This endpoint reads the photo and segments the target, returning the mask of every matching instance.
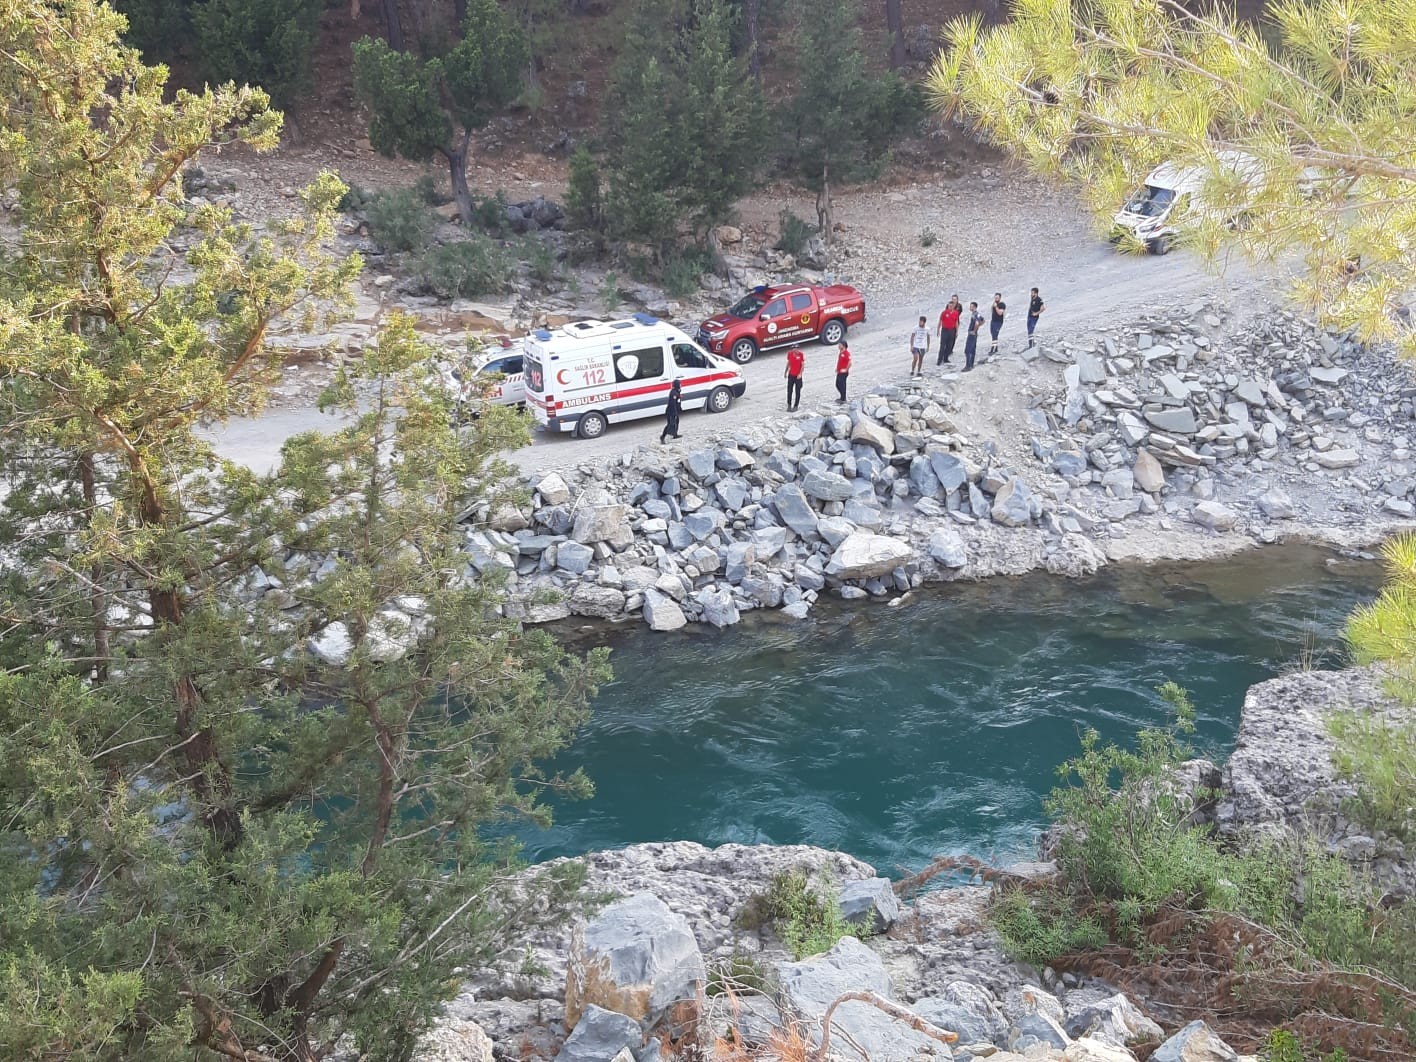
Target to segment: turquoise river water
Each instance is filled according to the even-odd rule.
[[[1375,595],[1379,568],[1308,547],[1283,547],[1201,565],[1106,570],[1087,581],[1035,576],[938,587],[891,609],[878,603],[825,607],[803,624],[766,617],[723,632],[693,631],[667,636],[641,630],[610,635],[616,678],[599,696],[591,724],[556,766],[585,768],[597,788],[592,800],[556,805],[554,828],[521,832],[531,861],[645,841],[803,843],[842,849],[893,875],[920,867],[936,854],[967,851],[989,859],[1029,855],[1043,819],[1042,801],[1086,726],[1120,742],[1167,717],[1154,688],[1171,679],[1188,688],[1199,711],[1197,747],[1222,759],[1231,745],[1246,687],[1294,666],[1341,663],[1339,632],[1346,612]]]

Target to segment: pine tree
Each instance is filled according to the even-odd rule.
[[[423,161],[440,154],[448,163],[452,191],[464,226],[475,225],[474,205],[466,173],[472,134],[491,120],[497,109],[514,101],[521,92],[530,56],[524,31],[494,0],[469,0],[461,38],[442,55],[422,56],[399,50],[380,39],[365,38],[353,45],[354,82],[357,95],[369,111],[369,135],[374,148],[385,155]]]
[[[310,82],[312,54],[318,31],[322,0],[207,0],[192,7],[191,17],[195,34],[196,58],[203,75],[214,84],[229,81],[257,85],[264,89],[278,106],[290,107]]]
[[[213,145],[274,146],[280,120],[262,91],[230,88],[166,95],[165,76],[118,42],[122,19],[96,0],[0,4],[0,185],[16,190],[21,240],[0,244],[0,454],[9,490],[0,501],[0,764],[0,1057],[316,1059],[344,1035],[369,1058],[403,1058],[452,985],[452,967],[494,960],[497,931],[514,909],[501,901],[511,852],[483,840],[482,827],[505,817],[545,818],[536,798],[547,789],[585,790],[581,778],[542,778],[537,767],[569,740],[604,669],[496,616],[497,584],[467,566],[461,522],[502,503],[499,451],[526,438],[519,415],[498,410],[464,427],[425,382],[427,353],[409,319],[396,320],[325,398],[347,412],[343,429],[292,439],[278,471],[262,477],[219,460],[197,430],[201,422],[259,410],[283,358],[267,341],[281,325],[321,328],[361,263],[325,252],[344,185],[325,174],[304,193],[304,213],[256,230],[215,205],[193,209],[181,196],[181,169]],[[173,270],[174,246],[192,240],[184,270]]]
[[[961,115],[991,141],[1017,155],[1039,173],[1075,180],[1103,226],[1152,168],[1163,162],[1198,169],[1206,178],[1182,231],[1182,240],[1213,262],[1235,247],[1262,260],[1295,253],[1307,264],[1296,295],[1326,325],[1355,328],[1365,340],[1393,339],[1416,357],[1416,335],[1401,305],[1416,284],[1416,153],[1406,132],[1416,123],[1416,86],[1410,76],[1416,7],[1408,0],[1281,0],[1264,9],[1276,40],[1216,9],[1190,9],[1169,0],[1018,0],[1007,25],[984,30],[976,17],[957,20],[945,28],[946,49],[929,78],[932,99],[941,113]],[[1238,168],[1225,162],[1237,157],[1250,159]]]
[[[856,5],[849,0],[795,0],[793,46],[795,61],[794,93],[784,108],[784,121],[792,136],[792,150],[783,163],[816,194],[818,224],[828,244],[833,235],[833,189],[875,175],[888,159],[889,141],[914,121],[916,110],[912,91],[895,73],[879,74],[867,69]]]

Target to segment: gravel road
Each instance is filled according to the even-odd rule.
[[[985,271],[967,282],[944,279],[928,298],[882,304],[866,289],[869,318],[849,335],[854,362],[850,388],[856,395],[877,384],[904,381],[909,370],[908,336],[920,314],[928,316],[932,329],[945,300],[956,290],[966,302],[976,298],[985,316],[993,291],[1001,291],[1010,308],[1002,335],[1002,350],[1014,352],[1025,345],[1025,310],[1029,288],[1038,286],[1048,306],[1037,332],[1042,343],[1062,333],[1076,338],[1098,327],[1120,323],[1144,309],[1182,306],[1222,292],[1232,302],[1236,289],[1273,288],[1248,267],[1234,263],[1221,277],[1210,274],[1194,256],[1177,252],[1165,257],[1122,255],[1080,223],[1069,231],[1040,234],[1029,248],[1010,247],[1000,257],[1013,267],[996,273]],[[682,424],[683,439],[662,449],[666,453],[697,448],[705,438],[785,412],[783,350],[762,354],[746,367],[747,393],[724,414],[687,413]],[[656,445],[662,423],[656,418],[611,427],[600,439],[590,441],[538,432],[532,444],[509,456],[514,464],[528,472],[562,468]],[[284,440],[297,431],[332,427],[335,421],[313,410],[283,409],[253,421],[233,421],[210,430],[220,455],[263,472],[273,468]],[[808,345],[803,408],[834,406],[834,353],[819,344]],[[958,388],[964,401],[972,389],[989,385],[977,373]],[[677,322],[691,332],[697,322]],[[954,360],[962,360],[962,336]],[[925,362],[933,372],[934,351]]]

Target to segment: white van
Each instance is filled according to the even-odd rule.
[[[672,381],[681,381],[683,408],[722,412],[745,393],[746,381],[732,362],[707,352],[682,331],[647,314],[638,313],[627,319],[609,322],[591,320],[569,324],[555,330],[537,329],[524,341],[523,360],[526,400],[536,422],[550,431],[575,432],[582,438],[599,437],[610,423],[663,415]]]
[[[1162,255],[1167,253],[1179,233],[1181,220],[1203,190],[1209,174],[1204,168],[1165,163],[1153,170],[1144,183],[1127,201],[1113,219],[1113,242],[1118,242],[1126,234],[1132,235],[1152,253]],[[1248,182],[1256,182],[1261,176],[1259,160],[1239,152],[1219,152],[1220,165]],[[1226,221],[1239,222],[1241,212]]]
[[[524,405],[526,401],[524,386],[522,340],[497,336],[496,345],[489,344],[479,349],[464,362],[445,362],[438,367],[438,374],[444,386],[460,408],[473,412],[485,405]]]

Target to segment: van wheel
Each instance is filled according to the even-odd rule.
[[[827,322],[821,331],[820,338],[821,342],[827,345],[836,345],[844,340],[846,333],[846,326],[840,319],[834,319]]]
[[[729,388],[720,386],[714,389],[708,397],[705,408],[709,413],[721,413],[727,411],[732,405],[733,397]]]
[[[1171,247],[1171,241],[1169,236],[1161,236],[1149,242],[1148,247],[1151,253],[1158,256],[1162,256],[1168,253]]]
[[[604,415],[597,412],[590,412],[583,415],[577,424],[577,435],[583,439],[594,439],[603,435],[607,427],[607,421]]]
[[[744,338],[736,341],[731,349],[731,358],[739,364],[746,364],[752,360],[757,353],[757,345],[751,338]]]

